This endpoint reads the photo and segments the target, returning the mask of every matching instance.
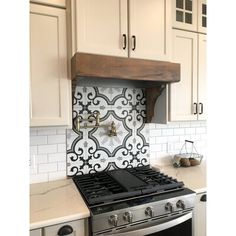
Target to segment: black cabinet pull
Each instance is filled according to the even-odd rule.
[[[207,201],[207,195],[205,194],[201,196],[200,201],[205,202]]]
[[[198,112],[198,108],[197,103],[194,103],[195,109],[194,113],[192,114],[196,115]]]
[[[136,36],[133,35],[132,37],[133,41],[133,46],[132,50],[134,51],[136,48]]]
[[[199,103],[200,109],[200,110],[199,114],[203,114],[203,103]]]
[[[64,225],[66,226],[62,226],[58,231],[57,235],[62,236],[68,235],[72,233],[73,232],[73,228],[69,225]]]
[[[123,36],[123,49],[125,50],[127,45],[127,41],[126,34],[121,35]]]

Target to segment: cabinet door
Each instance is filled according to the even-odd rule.
[[[169,120],[172,121],[197,120],[196,105],[197,107],[197,33],[188,32],[179,30],[173,30],[173,58],[174,62],[181,64],[181,75],[180,82],[171,84],[170,86],[169,99]]]
[[[36,230],[31,230],[30,232],[30,236],[42,236],[42,230],[40,229],[34,229]]]
[[[45,126],[68,125],[70,124],[71,99],[70,90],[70,81],[67,74],[67,55],[66,32],[66,13],[64,9],[62,9],[34,4],[30,4],[30,9],[30,101],[31,115],[30,126]]]
[[[197,194],[196,198],[196,202],[194,212],[194,219],[193,217],[194,226],[193,224],[194,230],[194,236],[206,236],[206,201],[204,201],[204,194],[206,197],[206,193],[200,193],[202,194]]]
[[[207,116],[207,93],[206,70],[206,35],[200,34],[198,34],[198,105],[199,103],[198,112],[198,120],[206,120]]]
[[[69,232],[64,235],[73,236],[84,236],[86,235],[85,226],[85,221],[83,220],[76,220],[78,221],[73,221],[62,224],[59,224],[47,227],[44,228],[44,236],[56,236],[60,235],[58,233],[59,231],[63,232],[63,230]],[[71,232],[69,235],[68,233],[70,232],[71,230]]]
[[[172,9],[173,21],[173,27],[176,28],[194,31],[197,31],[197,25],[198,5],[198,1],[196,0],[173,0],[173,6],[172,4],[173,11]]]
[[[171,4],[170,0],[148,0],[148,2],[145,0],[130,0],[129,11],[129,15],[130,45],[129,56],[134,58],[138,58],[158,60],[163,60],[167,61],[170,60],[171,48]]]
[[[84,52],[98,54],[119,56],[126,57],[128,56],[127,19],[127,0],[78,0],[75,2],[76,16],[75,23],[76,51],[79,52]]]
[[[206,33],[207,29],[207,5],[206,0],[198,0],[198,32],[205,33]]]

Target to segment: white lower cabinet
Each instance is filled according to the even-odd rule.
[[[42,230],[40,229],[34,229],[36,230],[31,230],[30,232],[30,236],[42,236]]]
[[[62,235],[71,236],[86,236],[88,235],[87,224],[87,220],[85,219],[80,219],[82,220],[77,220],[54,225],[45,227],[40,229],[31,230],[30,232],[30,236],[59,236],[57,235],[64,236]]]
[[[194,217],[193,222],[194,232],[193,236],[206,236],[206,199],[207,193],[205,192],[203,193],[201,193],[197,194],[196,199],[196,203],[194,211]]]

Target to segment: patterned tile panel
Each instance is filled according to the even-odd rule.
[[[75,94],[73,100],[73,130],[67,130],[67,175],[71,176],[79,174],[84,174],[107,170],[140,166],[149,164],[149,143],[148,145],[149,130],[144,123],[145,119],[145,101],[144,90],[140,89],[118,88],[81,87],[76,87]],[[100,121],[101,127],[88,128],[81,128],[78,132],[75,127],[77,115],[82,119],[86,119],[96,111],[100,111]],[[115,124],[117,132],[117,136],[110,136],[108,135],[112,120]],[[82,121],[81,125],[85,123],[91,124],[87,121]]]

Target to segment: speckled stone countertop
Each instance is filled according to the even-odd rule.
[[[162,172],[172,177],[177,179],[179,181],[183,181],[186,187],[189,188],[198,193],[205,192],[207,188],[206,179],[206,162],[204,159],[200,165],[191,167],[186,167],[174,168],[172,164],[168,165],[160,165],[153,163],[151,164],[154,169],[158,169]]]
[[[61,180],[43,183],[33,184],[30,185],[30,229],[34,229],[43,227],[55,224],[63,223],[69,221],[86,218],[90,216],[90,213],[82,197],[71,179],[64,179],[66,180]]]

